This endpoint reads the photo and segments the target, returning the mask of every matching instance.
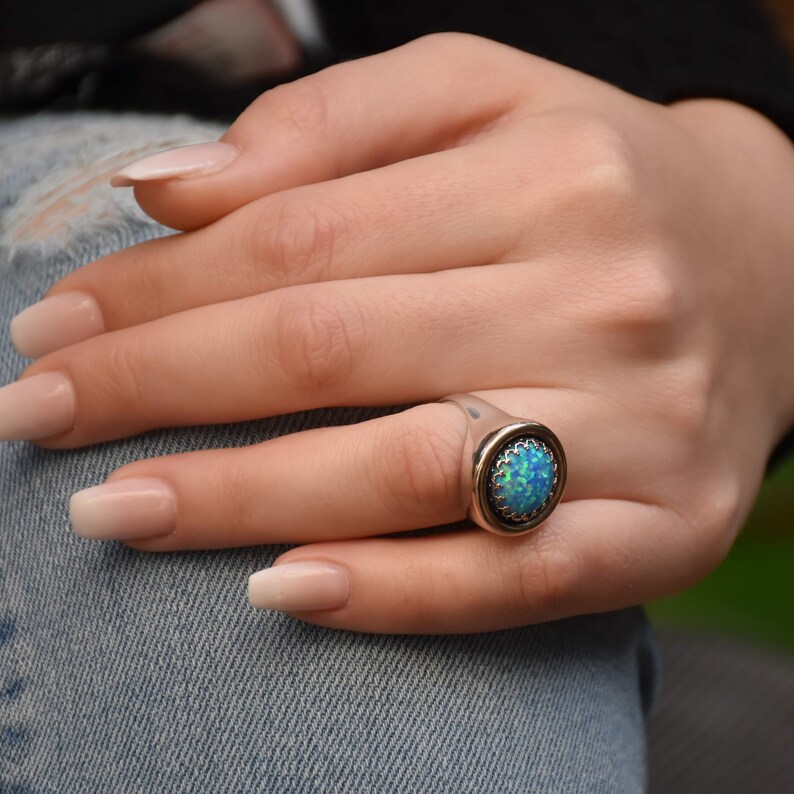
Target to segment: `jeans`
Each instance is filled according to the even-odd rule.
[[[68,528],[67,503],[72,492],[100,483],[112,470],[132,460],[189,450],[243,445],[312,427],[354,423],[406,407],[317,409],[235,425],[161,430],[126,440],[70,451],[46,451],[27,443],[0,443],[0,792],[506,792],[643,791],[645,784],[644,720],[657,684],[656,649],[641,608],[489,633],[427,636],[361,634],[311,626],[280,613],[255,611],[245,598],[246,578],[289,548],[275,545],[197,553],[142,554],[117,543],[79,540]],[[6,335],[8,321],[65,273],[113,250],[168,232],[138,211],[129,191],[110,191],[106,175],[126,161],[156,149],[215,137],[219,130],[189,119],[99,114],[45,115],[0,122],[0,376],[3,384],[17,378],[24,366]]]

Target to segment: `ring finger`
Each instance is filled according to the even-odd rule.
[[[91,488],[73,497],[71,514],[76,531],[83,537],[132,541],[136,548],[151,551],[242,546],[266,543],[300,543],[365,537],[457,522],[465,518],[468,499],[461,472],[467,428],[464,414],[454,405],[431,403],[354,425],[311,429],[240,449],[201,451],[136,462],[113,473],[105,485]],[[511,406],[523,406],[533,419],[551,424],[560,435],[572,462],[565,500],[588,498],[594,495],[623,497],[629,494],[625,476],[617,477],[618,465],[597,461],[599,446],[615,436],[614,422],[604,421],[605,407],[586,393],[538,389],[479,392],[484,398]],[[609,477],[623,489],[602,488]]]

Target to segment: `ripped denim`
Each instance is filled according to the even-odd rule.
[[[639,792],[645,787],[644,718],[656,686],[658,662],[643,610],[636,609],[511,630],[460,636],[371,635],[317,628],[281,614],[250,609],[244,596],[247,576],[272,562],[287,546],[266,546],[210,552],[145,555],[118,544],[82,541],[69,530],[67,500],[74,491],[100,483],[114,469],[133,460],[188,450],[243,445],[312,427],[353,423],[401,409],[395,408],[320,409],[236,425],[163,430],[91,448],[54,452],[23,443],[0,443],[0,791],[5,792],[501,792]],[[13,350],[7,334],[8,321],[67,272],[113,250],[169,232],[139,212],[128,191],[110,191],[106,177],[122,163],[155,149],[217,137],[218,129],[184,118],[88,115],[44,115],[0,123],[0,377],[5,384],[18,376],[25,364]]]

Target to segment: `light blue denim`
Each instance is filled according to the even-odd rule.
[[[319,628],[275,612],[256,611],[246,604],[246,577],[271,563],[286,545],[200,553],[142,554],[115,543],[80,540],[69,529],[66,506],[72,492],[100,483],[115,468],[133,460],[185,450],[242,445],[315,426],[350,423],[406,408],[321,409],[236,425],[160,431],[91,448],[52,453],[26,443],[0,443],[0,792],[509,792],[639,792],[645,787],[644,720],[657,680],[656,652],[644,613],[638,609],[504,631],[456,636],[372,635]],[[110,251],[168,232],[138,212],[128,191],[110,191],[106,172],[149,149],[213,137],[218,131],[187,119],[102,115],[42,116],[0,123],[0,381],[9,383],[24,369],[6,334],[8,321],[65,273]]]

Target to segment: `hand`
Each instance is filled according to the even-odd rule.
[[[14,325],[19,348],[43,354],[1,398],[6,436],[34,438],[47,448],[68,448],[136,434],[154,427],[237,421],[323,406],[427,403],[358,425],[311,430],[242,449],[191,453],[137,462],[113,473],[109,490],[79,494],[72,507],[76,530],[89,537],[115,537],[146,551],[300,542],[251,585],[254,599],[323,626],[375,632],[456,633],[498,629],[631,605],[685,588],[714,567],[728,550],[754,498],[770,449],[794,418],[792,327],[794,148],[773,125],[747,108],[713,99],[662,108],[563,67],[486,40],[454,34],[428,37],[382,55],[343,64],[263,94],[222,138],[230,146],[179,154],[199,158],[180,178],[136,183],[136,198],[153,217],[189,232],[123,250],[72,273]],[[546,423],[568,451],[569,475],[565,500],[537,531],[514,539],[475,529],[416,538],[389,538],[389,533],[454,522],[466,516],[460,469],[467,422],[457,406],[430,402],[458,390],[472,392],[512,414]],[[145,177],[146,163],[127,173]]]

